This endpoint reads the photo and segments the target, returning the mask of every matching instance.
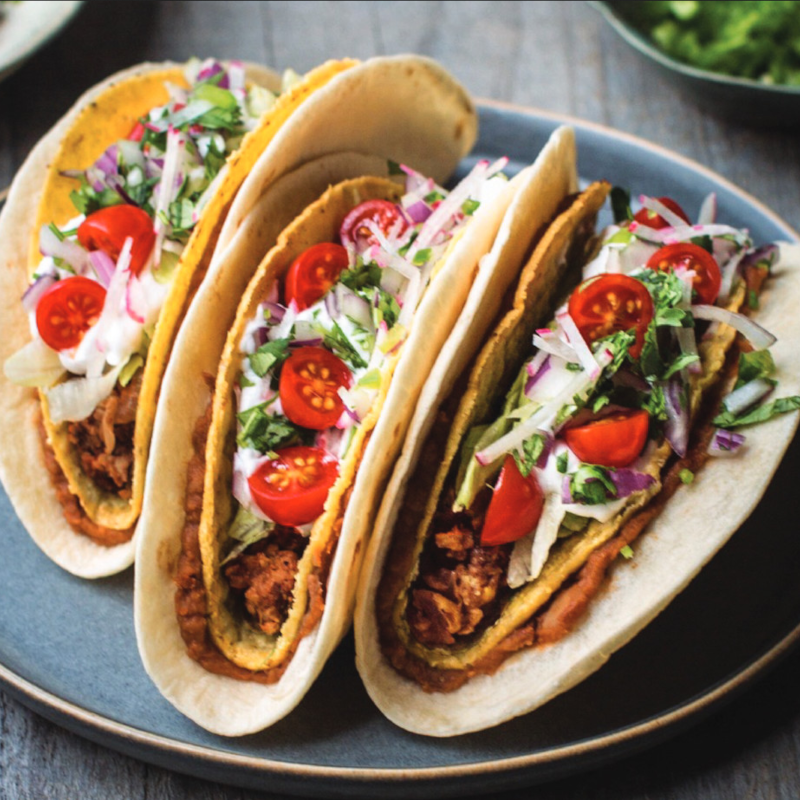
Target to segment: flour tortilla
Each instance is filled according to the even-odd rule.
[[[31,154],[15,180],[0,222],[4,236],[6,261],[0,279],[4,299],[3,320],[11,334],[4,339],[1,355],[4,360],[29,340],[27,315],[18,299],[26,288],[28,271],[38,263],[37,229],[48,219],[61,225],[74,215],[68,196],[75,184],[60,174],[63,169],[85,167],[110,143],[127,135],[135,120],[167,99],[164,81],[183,82],[183,66],[171,63],[142,65],[109,78],[83,96]],[[144,371],[136,422],[133,496],[130,503],[101,493],[83,474],[66,436],[66,425],[54,426],[45,412],[45,427],[73,492],[78,495],[90,516],[102,525],[120,530],[134,525],[140,509],[151,432],[160,382],[177,328],[196,287],[208,269],[219,232],[236,191],[285,120],[331,77],[355,65],[354,61],[329,62],[312,71],[296,87],[281,96],[222,169],[222,177],[186,247],[157,326]],[[0,440],[4,445],[0,463],[0,474],[18,514],[38,545],[61,566],[79,577],[94,578],[116,573],[132,563],[134,547],[131,542],[106,548],[73,531],[65,520],[44,464],[44,455],[38,432],[39,401],[35,393],[2,380],[0,384]],[[281,77],[264,67],[246,66],[246,79],[278,92]],[[18,471],[20,455],[27,464],[40,465],[40,474],[32,479],[29,471]]]
[[[390,720],[406,730],[435,737],[453,736],[484,729],[529,712],[585,679],[668,605],[733,534],[758,504],[799,423],[795,414],[779,417],[747,431],[747,451],[741,459],[710,459],[691,486],[682,487],[635,545],[634,568],[616,568],[573,632],[555,644],[523,650],[509,657],[493,675],[478,675],[452,693],[425,693],[418,684],[397,673],[381,653],[375,609],[376,592],[390,544],[391,534],[403,509],[404,494],[443,395],[439,388],[452,363],[459,341],[454,332],[425,386],[403,450],[384,497],[366,559],[370,567],[362,575],[355,621],[357,666],[372,700]],[[779,368],[781,395],[797,394],[800,389],[800,363],[795,344],[800,336],[800,318],[794,313],[800,300],[799,262],[794,269],[784,268],[775,272],[762,295],[757,321],[779,337],[771,351]]]
[[[137,555],[135,618],[138,643],[146,670],[164,696],[183,713],[208,730],[225,736],[244,735],[264,728],[286,715],[302,698],[350,624],[358,575],[381,493],[393,461],[399,452],[416,400],[439,351],[470,298],[474,302],[467,313],[478,318],[482,312],[470,294],[470,285],[481,285],[490,306],[508,287],[533,236],[524,243],[509,234],[508,209],[523,194],[529,211],[547,221],[563,198],[577,186],[572,132],[566,129],[556,136],[541,163],[511,180],[491,202],[482,204],[432,280],[415,317],[411,332],[402,350],[383,408],[357,471],[327,585],[327,597],[322,619],[313,632],[302,640],[280,681],[269,686],[251,684],[207,672],[187,656],[174,611],[175,584],[172,579],[180,551],[180,537],[185,518],[186,465],[192,455],[192,432],[197,418],[204,413],[210,393],[201,374],[217,372],[227,330],[220,325],[220,315],[233,316],[224,306],[234,300],[223,277],[203,289],[185,324],[168,371],[156,424],[156,433]],[[553,179],[544,186],[535,180],[544,174]],[[279,248],[296,233],[289,232],[279,240]],[[535,208],[537,199],[549,209],[541,212]],[[214,487],[207,473],[207,489]]]

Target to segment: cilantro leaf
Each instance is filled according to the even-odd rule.
[[[344,361],[349,362],[355,369],[366,368],[368,364],[346,335],[339,324],[333,320],[333,326],[331,330],[322,329],[324,340],[324,346],[332,351],[336,355]]]
[[[283,415],[269,414],[266,410],[270,403],[265,402],[238,413],[236,417],[242,428],[237,438],[237,444],[241,447],[249,447],[266,454],[288,445],[301,441],[308,437],[308,432],[292,423]]]
[[[516,451],[512,454],[522,477],[528,477],[541,456],[545,446],[545,437],[535,432],[532,436],[522,442],[522,452]]]
[[[600,466],[594,465],[582,464],[576,472],[569,476],[570,484],[570,491],[574,502],[590,505],[607,503],[608,499],[617,497],[617,490],[606,469]]]
[[[289,339],[285,338],[266,342],[258,348],[255,353],[251,354],[248,358],[251,367],[257,376],[262,378],[266,376],[269,371],[275,367],[281,365],[289,356]]]
[[[738,376],[735,389],[753,380],[760,378],[767,378],[775,372],[776,367],[771,353],[767,350],[759,350],[740,354],[738,368]]]
[[[729,429],[764,422],[775,416],[800,409],[800,396],[789,396],[791,397],[780,398],[757,407],[737,417],[726,410],[716,416],[712,423],[719,427]]]
[[[359,258],[355,266],[349,269],[344,270],[339,276],[339,282],[351,290],[356,291],[371,286],[379,288],[382,271],[379,265],[373,262],[365,263]]]

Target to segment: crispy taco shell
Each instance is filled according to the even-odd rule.
[[[553,549],[539,577],[514,592],[492,624],[455,647],[424,646],[412,636],[405,616],[411,584],[417,574],[425,536],[464,436],[474,424],[487,420],[527,354],[532,331],[550,318],[552,299],[540,304],[531,290],[539,281],[550,288],[557,286],[560,256],[572,244],[580,243],[582,226],[597,213],[608,187],[592,185],[553,223],[522,273],[514,304],[491,334],[457,390],[449,398],[441,380],[451,370],[464,341],[452,336],[425,386],[401,456],[383,499],[360,585],[356,622],[357,666],[372,699],[393,722],[411,731],[436,736],[449,736],[486,728],[531,710],[587,677],[662,610],[724,543],[758,502],[798,422],[794,418],[778,418],[748,434],[747,481],[733,459],[715,459],[700,472],[691,492],[703,492],[702,500],[688,491],[675,494],[682,466],[695,470],[704,462],[708,439],[699,438],[685,458],[661,474],[669,448],[656,451],[648,467],[656,481],[648,492],[607,523],[592,522],[583,535],[568,538]],[[759,320],[780,337],[775,358],[786,367],[779,376],[783,388],[793,393],[800,384],[800,365],[785,352],[800,330],[789,310],[800,294],[797,284],[780,275],[766,294]],[[635,548],[635,570],[621,568],[587,605],[569,596],[568,583],[589,563],[603,569],[648,523],[652,527]],[[736,332],[724,325],[700,349],[705,371],[692,387],[692,407],[702,424],[701,399],[719,380]],[[550,603],[551,614],[533,628],[528,623]],[[737,309],[744,295],[740,290],[729,305]],[[497,365],[511,365],[505,375]]]

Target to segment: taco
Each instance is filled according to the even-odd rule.
[[[536,163],[509,182],[496,174],[506,162],[481,162],[449,193],[412,169],[403,166],[404,185],[370,176],[334,185],[286,228],[259,266],[240,303],[230,331],[220,331],[215,310],[198,299],[179,337],[199,340],[192,356],[180,340],[164,386],[138,548],[135,599],[136,635],[146,670],[168,700],[198,724],[221,735],[241,735],[272,725],[299,702],[349,625],[358,573],[381,492],[427,374],[476,281],[503,295],[537,234],[576,185],[573,132],[567,128],[556,133]],[[523,240],[512,237],[505,218],[522,203],[542,221]],[[193,416],[184,414],[176,436],[174,413],[197,395],[206,399]],[[219,353],[214,337],[226,337],[211,390],[206,384],[212,365],[204,352]]]
[[[188,67],[148,65],[116,77],[90,92],[43,141],[21,170],[0,223],[6,236],[5,298],[23,295],[25,246],[33,279],[20,304],[8,299],[3,319],[14,333],[6,342],[8,356],[25,341],[24,316],[29,316],[34,339],[6,363],[6,377],[26,387],[39,387],[40,395],[3,383],[4,458],[0,459],[3,480],[16,510],[38,544],[63,567],[86,578],[118,572],[133,561],[132,537],[141,508],[152,428],[161,381],[178,327],[201,281],[229,267],[230,259],[212,259],[212,253],[238,252],[235,240],[228,249],[218,245],[224,222],[230,218],[241,222],[243,205],[232,207],[241,184],[258,178],[257,203],[268,203],[272,184],[312,157],[309,137],[318,132],[310,98],[333,83],[357,105],[376,95],[370,80],[373,68],[413,83],[423,69],[412,59],[396,59],[389,68],[347,60],[327,63],[301,78],[292,74],[280,96],[246,80],[242,64],[192,63]],[[461,127],[434,140],[443,170],[450,168],[475,136],[474,113],[462,90],[438,68],[437,82],[425,97],[442,102],[434,117]],[[286,222],[327,185],[327,170],[308,168],[304,191],[285,196],[278,218]],[[358,151],[348,163],[348,177],[372,168],[377,143],[370,130],[353,135],[350,148]],[[36,482],[16,469],[20,451],[50,476]],[[240,256],[234,261],[243,287],[257,265]],[[287,124],[302,156],[275,142]],[[259,226],[259,239],[271,247],[279,230],[274,223]],[[249,70],[279,92],[281,80],[264,69]],[[417,143],[399,151],[401,157],[421,150]],[[407,112],[396,110],[385,115],[395,121]],[[305,126],[289,125],[301,111]],[[160,191],[164,176],[171,191]]]
[[[800,407],[800,397],[771,398],[777,372],[792,391],[800,387],[797,357],[773,361],[768,348],[776,339],[749,316],[770,268],[779,262],[776,246],[755,248],[746,231],[713,221],[714,202],[705,203],[697,225],[669,198],[643,198],[644,208],[607,229],[575,288],[565,288],[564,253],[602,204],[609,187],[594,183],[554,222],[526,265],[512,303],[482,345],[457,324],[424,389],[401,456],[385,494],[365,561],[355,622],[357,666],[372,699],[395,724],[418,733],[442,737],[483,729],[534,709],[592,673],[663,608],[723,544],[758,501],[796,426],[795,414],[744,436],[739,428]],[[785,295],[797,294],[796,284],[780,277],[782,292],[763,297],[763,321],[792,340]],[[539,284],[558,289],[563,304],[557,310],[533,288]],[[464,372],[454,362],[467,360],[481,347]],[[748,462],[747,475],[735,464],[738,457]],[[787,248],[782,261],[797,259]]]

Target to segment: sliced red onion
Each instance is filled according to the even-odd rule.
[[[716,224],[708,225],[684,225],[655,230],[639,224],[635,234],[647,241],[663,244],[669,244],[687,241],[702,236],[716,237],[721,236],[729,236],[741,244],[747,244],[750,240],[747,232],[727,225]]]
[[[600,373],[600,368],[588,345],[579,330],[576,324],[568,312],[562,312],[557,315],[558,320],[562,326],[567,336],[569,343],[574,349],[582,366],[592,380],[596,380]]]
[[[147,311],[146,304],[146,299],[139,279],[135,277],[131,277],[126,288],[126,294],[125,298],[126,306],[126,312],[130,318],[139,324],[145,325]]]
[[[339,298],[336,292],[328,292],[324,298],[324,304],[327,312],[331,319],[338,319],[341,313],[341,310],[339,306]]]
[[[774,386],[771,382],[761,378],[757,378],[743,385],[731,393],[724,399],[723,403],[726,410],[734,415],[738,415],[762,400],[773,391]]]
[[[737,454],[740,448],[744,443],[747,438],[743,434],[722,429],[716,429],[708,448],[708,454],[719,457],[729,457]]]
[[[338,303],[342,314],[370,332],[374,332],[374,328],[371,309],[369,303],[342,284],[337,284],[335,291],[338,296]]]
[[[574,349],[560,338],[555,331],[548,329],[539,329],[533,338],[533,345],[540,350],[556,356],[572,363],[578,363],[579,360]]]
[[[228,88],[232,91],[240,91],[246,89],[246,80],[244,64],[238,60],[233,60],[228,62],[227,75],[229,79],[229,84]]]
[[[529,397],[531,391],[543,376],[549,371],[551,366],[550,355],[541,349],[530,363],[529,362],[526,368],[529,377],[526,382],[524,390],[524,394]]]
[[[118,175],[118,148],[116,144],[113,144],[98,158],[93,166],[107,176],[112,175]]]
[[[49,227],[44,224],[40,230],[39,245],[40,251],[43,255],[61,259],[71,267],[77,274],[84,274],[90,267],[87,252],[76,241],[68,239],[60,240],[56,234]]]
[[[286,312],[286,307],[276,302],[267,302],[263,305],[269,312],[270,315],[267,324],[272,325],[280,323],[283,319]]]
[[[711,305],[699,304],[691,307],[694,318],[724,323],[732,327],[748,339],[756,349],[764,349],[769,347],[777,341],[776,337],[750,318],[742,314]]]
[[[430,217],[433,211],[424,201],[417,201],[405,209],[408,215],[415,224],[423,223]]]
[[[686,454],[688,444],[690,423],[688,410],[683,399],[683,385],[679,378],[674,377],[669,382],[659,384],[663,389],[668,417],[665,427],[665,437],[675,453],[682,457]]]
[[[75,179],[80,179],[85,176],[84,170],[72,169],[58,171],[59,175],[65,177]]]
[[[715,223],[717,215],[717,194],[712,192],[705,197],[701,206],[698,217],[698,224],[703,225],[709,225]]]
[[[625,498],[636,492],[646,490],[656,483],[655,479],[649,474],[626,468],[608,470],[608,475],[615,486],[617,491],[616,498],[619,499]]]
[[[256,350],[263,345],[268,341],[268,327],[258,327],[252,334]]]
[[[89,252],[88,256],[99,282],[106,288],[109,286],[117,265],[108,254],[101,250],[97,250]]]
[[[742,260],[740,266],[740,272],[750,266],[754,266],[765,261],[771,268],[779,257],[779,246],[775,244],[768,244],[749,251]]]
[[[298,319],[295,323],[294,328],[294,340],[292,343],[293,346],[302,346],[297,342],[316,340],[317,342],[323,340],[311,321],[302,319]]]
[[[196,82],[204,82],[225,71],[221,63],[214,59],[209,58],[209,59],[204,60],[196,77]]]
[[[742,262],[744,255],[744,249],[731,256],[721,269],[722,277],[719,294],[719,298],[727,298],[730,294],[734,278],[739,269],[740,262]]]
[[[562,480],[561,493],[561,499],[564,504],[570,504],[574,503],[574,501],[571,492],[570,482],[570,478],[565,475]]]
[[[56,282],[56,276],[50,273],[38,277],[27,289],[22,296],[22,302],[23,306],[28,314],[34,312],[42,295]]]

